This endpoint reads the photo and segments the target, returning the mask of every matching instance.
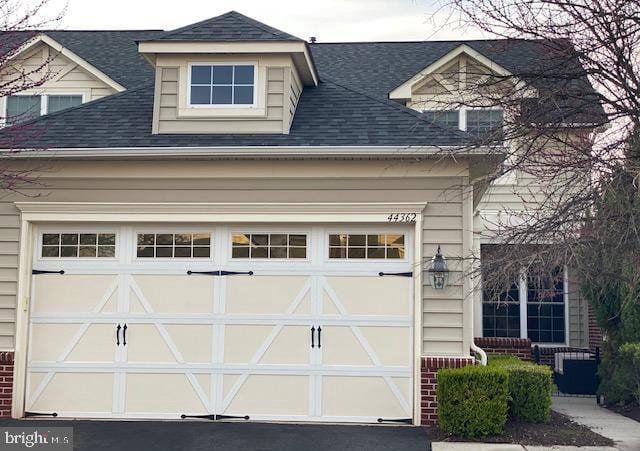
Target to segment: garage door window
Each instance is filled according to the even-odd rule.
[[[137,258],[210,258],[211,254],[211,234],[207,233],[139,233],[137,236]]]
[[[405,260],[405,236],[401,234],[329,234],[329,255],[330,259],[354,259],[358,260],[365,259],[398,260]]]
[[[43,233],[42,240],[41,256],[44,258],[114,258],[116,245],[116,233]]]
[[[267,233],[234,233],[232,240],[232,258],[237,259],[307,259],[307,234]]]

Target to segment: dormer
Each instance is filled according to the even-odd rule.
[[[223,15],[165,33],[151,41],[139,42],[139,52],[156,68],[153,126],[153,134],[288,134],[304,86],[317,86],[319,79],[308,45],[305,41],[233,11]]]

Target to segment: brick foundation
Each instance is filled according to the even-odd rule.
[[[530,339],[518,338],[508,338],[486,337],[476,337],[474,340],[475,344],[489,354],[504,354],[517,356],[520,359],[529,361],[532,360],[532,344]]]
[[[422,357],[421,368],[421,424],[424,426],[438,424],[436,391],[437,383],[437,374],[438,370],[446,368],[459,368],[474,364],[475,360],[471,357]]]
[[[11,417],[11,409],[13,394],[14,354],[13,352],[0,352],[0,417]]]

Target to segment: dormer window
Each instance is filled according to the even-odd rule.
[[[189,84],[189,106],[198,108],[232,106],[250,107],[255,106],[256,98],[256,65],[252,64],[191,64],[189,73],[190,77]]]

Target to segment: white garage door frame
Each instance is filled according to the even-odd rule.
[[[55,223],[155,223],[187,223],[192,224],[203,223],[216,224],[229,223],[262,224],[266,223],[309,224],[389,224],[389,215],[407,213],[406,217],[401,215],[392,217],[413,228],[414,305],[413,408],[413,424],[420,424],[420,356],[422,336],[422,277],[421,273],[422,247],[422,214],[427,202],[413,203],[325,203],[321,204],[281,203],[248,203],[244,204],[210,203],[177,204],[69,203],[25,202],[15,204],[21,211],[21,235],[18,289],[19,304],[17,311],[15,368],[12,414],[17,419],[24,415],[28,335],[30,283],[34,243],[37,243],[33,226]]]

